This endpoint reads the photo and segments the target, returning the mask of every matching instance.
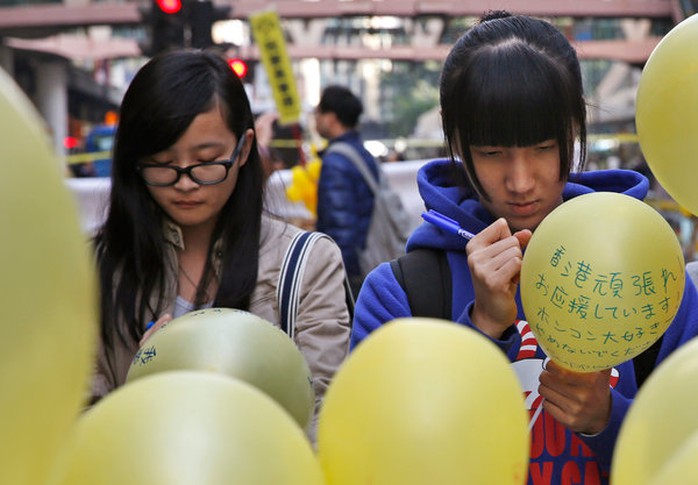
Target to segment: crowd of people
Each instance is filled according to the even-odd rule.
[[[274,118],[255,123],[243,85],[218,54],[202,51],[176,51],[154,57],[134,76],[123,101],[113,152],[111,200],[106,221],[94,238],[101,293],[101,345],[92,391],[93,403],[124,383],[131,359],[144,341],[170,320],[198,308],[223,307],[245,309],[278,325],[280,318],[276,287],[286,251],[301,230],[264,212],[263,198],[269,130]],[[440,83],[440,108],[449,157],[428,162],[419,171],[417,183],[426,208],[444,214],[475,235],[469,242],[427,223],[416,229],[408,241],[406,253],[430,249],[445,257],[452,286],[450,312],[441,317],[472,329],[496,344],[512,363],[524,358],[547,359],[538,346],[532,356],[522,357],[519,321],[525,320],[518,284],[524,250],[540,222],[565,200],[603,190],[643,199],[648,191],[648,179],[638,172],[622,170],[583,171],[586,142],[586,108],[579,62],[575,50],[555,26],[541,19],[494,11],[458,38],[444,63]],[[351,352],[382,325],[396,318],[416,316],[407,294],[387,261],[362,280],[356,256],[364,246],[373,206],[372,192],[348,157],[330,149],[334,143],[349,144],[377,176],[377,162],[363,146],[357,127],[362,110],[361,101],[345,86],[326,86],[314,114],[317,132],[328,140],[318,186],[317,231],[331,236],[315,241],[302,280],[295,341],[310,365],[318,408],[335,372]],[[565,436],[536,432],[530,470],[537,483],[562,483],[563,472],[573,465],[579,474],[578,483],[607,483],[617,433],[638,389],[632,360],[619,366],[612,386],[610,370],[580,374],[567,371],[550,361],[537,374],[544,415],[535,426],[554,421]],[[698,333],[698,293],[688,279],[679,312],[664,336],[654,366]],[[548,440],[560,441],[555,452]]]

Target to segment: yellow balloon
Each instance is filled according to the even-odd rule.
[[[196,370],[221,373],[244,381],[263,391],[288,411],[301,427],[305,427],[309,422],[314,410],[314,391],[312,385],[312,375],[304,356],[290,337],[271,323],[248,312],[226,308],[210,308],[191,312],[173,320],[151,337],[137,353],[129,370],[127,382],[155,373],[171,370]]]
[[[348,358],[340,368],[328,389],[320,413],[318,427],[318,454],[328,485],[373,484],[377,485],[470,484],[521,484],[526,481],[529,455],[528,415],[525,410],[523,393],[515,375],[503,353],[483,336],[463,326],[435,319],[413,318],[394,320],[372,333]]]
[[[300,190],[305,190],[312,187],[312,182],[309,178],[308,174],[304,167],[298,165],[293,167],[292,168],[292,183],[296,185],[302,189]]]
[[[256,485],[324,485],[322,473],[309,442],[299,427],[279,405],[257,389],[241,381],[215,374],[187,371],[170,371],[140,379],[118,389],[94,406],[77,424],[74,435],[56,469],[51,485],[149,485],[156,484],[179,485],[228,485],[233,484]]]
[[[676,201],[698,215],[698,192],[694,184],[698,178],[698,166],[695,162],[695,155],[698,148],[696,141],[698,130],[698,36],[698,13],[676,25],[660,42],[651,54],[642,72],[638,88],[636,106],[636,123],[640,145],[649,166],[659,182]]]
[[[692,450],[693,463],[683,463],[683,466],[692,466],[694,471],[698,470],[698,450],[695,436],[698,431],[698,415],[695,411],[695,404],[698,400],[698,339],[694,338],[670,355],[649,377],[640,390],[622,425],[614,453],[611,474],[611,483],[622,485],[627,484],[640,485],[652,483],[654,478],[673,457],[682,460],[677,453],[681,453],[683,447],[688,446],[687,450]],[[674,481],[656,482],[674,485]],[[691,476],[695,479],[698,475],[694,472]]]
[[[82,234],[74,201],[64,184],[59,162],[49,145],[41,120],[26,97],[5,72],[0,70],[0,159],[2,163],[0,182],[0,280],[1,315],[0,323],[0,484],[31,484],[43,482],[54,456],[81,407],[86,396],[95,343],[97,315],[93,268],[88,243]]]
[[[306,193],[304,199],[304,203],[306,207],[313,215],[317,215],[317,191],[315,190]]]
[[[306,164],[306,170],[310,179],[316,184],[318,182],[321,170],[321,159],[314,159]]]
[[[681,302],[685,280],[683,253],[675,233],[659,213],[645,203],[626,195],[600,191],[576,197],[560,205],[544,219],[535,231],[524,253],[521,274],[521,297],[526,316],[539,344],[550,358],[563,367],[579,372],[589,372],[610,368],[634,357],[650,346],[661,336],[672,321]]]
[[[693,434],[665,463],[650,483],[652,485],[695,485],[698,480],[698,431],[694,430]]]
[[[293,202],[302,202],[304,194],[299,186],[291,184],[286,189],[286,195],[289,200]]]
[[[292,173],[292,182],[286,190],[286,194],[289,200],[293,202],[303,202],[306,207],[312,214],[316,214],[317,210],[317,180],[313,180],[311,172],[305,167],[299,166],[295,166],[291,169]]]

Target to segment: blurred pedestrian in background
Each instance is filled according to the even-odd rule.
[[[341,86],[332,85],[323,90],[320,101],[315,110],[315,123],[317,132],[329,142],[327,148],[321,153],[322,165],[318,188],[317,215],[316,229],[331,236],[340,247],[352,290],[356,296],[363,282],[363,278],[359,262],[359,255],[365,247],[367,234],[373,209],[374,195],[361,173],[347,155],[333,151],[333,145],[341,144],[349,147],[363,160],[377,182],[378,174],[377,160],[363,147],[363,141],[357,129],[363,106],[361,100],[348,89]]]

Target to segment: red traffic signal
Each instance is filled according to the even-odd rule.
[[[237,76],[241,79],[245,78],[248,71],[248,66],[246,62],[241,59],[237,58],[228,59],[228,63],[233,71],[235,72]]]
[[[175,14],[179,12],[182,8],[182,0],[156,0],[156,4],[160,10],[167,14]]]

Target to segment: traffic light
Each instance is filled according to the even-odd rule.
[[[150,28],[150,43],[141,47],[145,55],[152,56],[164,51],[183,47],[185,37],[184,33],[186,21],[185,14],[185,10],[181,0],[149,0],[149,6],[142,12],[142,16],[145,22]]]
[[[248,72],[248,67],[247,63],[243,60],[238,58],[232,58],[227,61],[231,68],[240,79],[244,79]]]
[[[181,0],[154,0],[160,10],[166,14],[171,15],[176,14],[182,10],[182,4]]]
[[[191,31],[191,47],[196,48],[206,48],[214,45],[212,37],[212,27],[214,22],[228,18],[230,6],[215,6],[212,0],[194,0],[189,3],[189,24]]]

